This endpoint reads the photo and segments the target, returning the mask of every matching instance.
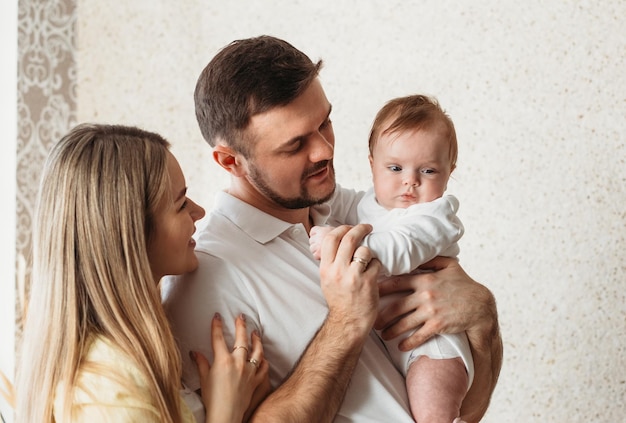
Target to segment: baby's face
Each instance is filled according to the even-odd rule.
[[[374,190],[378,203],[386,209],[405,208],[414,204],[432,201],[442,196],[446,189],[451,170],[449,155],[449,144],[443,124],[437,124],[429,129],[401,131],[389,134],[382,134],[374,147],[370,162],[373,176]]]

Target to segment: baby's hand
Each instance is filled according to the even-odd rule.
[[[321,248],[323,240],[326,235],[335,228],[328,226],[315,226],[311,228],[309,241],[310,245],[310,250],[315,258],[320,261],[321,255]]]

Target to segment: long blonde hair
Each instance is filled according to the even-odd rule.
[[[156,207],[169,191],[169,178],[166,165],[168,142],[158,135],[132,127],[84,124],[74,128],[54,146],[46,162],[40,186],[34,234],[33,273],[29,306],[17,375],[17,422],[53,422],[54,394],[62,395],[64,410],[70,410],[73,389],[83,356],[93,335],[102,336],[132,359],[147,381],[157,408],[166,422],[180,421],[179,387],[181,372],[180,357],[161,304],[158,287],[152,275],[146,245],[153,230],[153,218]]]

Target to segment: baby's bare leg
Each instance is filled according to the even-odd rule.
[[[461,405],[467,391],[468,377],[463,361],[460,357],[448,359],[433,359],[426,356],[421,356],[410,365],[406,377],[407,390],[412,414],[417,423],[451,423],[459,415]]]

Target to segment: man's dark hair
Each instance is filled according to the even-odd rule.
[[[262,36],[232,42],[221,50],[208,64],[199,76],[194,95],[196,115],[203,137],[213,147],[220,141],[247,157],[250,152],[249,138],[244,133],[252,116],[265,112],[275,107],[287,105],[305,91],[310,84],[318,75],[322,65],[322,60],[314,63],[304,53],[285,41],[271,36]]]

